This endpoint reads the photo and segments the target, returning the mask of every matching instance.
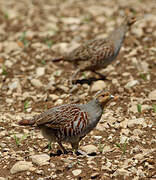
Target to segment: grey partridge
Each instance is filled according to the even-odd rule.
[[[48,110],[36,116],[32,119],[28,120],[24,119],[20,121],[19,120],[19,125],[35,125],[39,128],[41,129],[43,136],[49,140],[51,142],[53,141],[59,143],[60,147],[64,154],[65,153],[67,152],[63,145],[62,146],[62,142],[66,142],[70,143],[74,151],[77,152],[79,143],[82,138],[92,130],[95,128],[99,121],[102,115],[103,111],[103,109],[110,100],[114,98],[109,92],[101,91],[96,94],[94,98],[86,104],[67,104],[55,107]]]
[[[124,41],[126,32],[129,31],[131,26],[136,22],[136,18],[132,16],[127,16],[123,21],[120,26],[115,29],[107,38],[97,38],[85,42],[77,48],[72,51],[64,56],[59,58],[53,59],[54,63],[55,61],[59,61],[61,60],[70,62],[74,64],[77,68],[71,79],[72,83],[74,81],[76,76],[79,72],[88,71],[92,71],[96,73],[96,69],[97,70],[104,68],[115,60],[117,56],[118,55],[123,42]]]

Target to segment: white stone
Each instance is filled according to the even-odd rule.
[[[96,146],[92,145],[88,145],[84,146],[81,146],[82,151],[85,151],[87,154],[96,153],[98,152],[98,148]]]
[[[125,128],[127,128],[128,120],[129,119],[125,119],[125,120],[120,122],[120,127]]]
[[[142,160],[144,157],[145,156],[141,153],[139,154],[137,154],[133,157],[138,160]]]
[[[43,86],[42,82],[38,79],[33,79],[30,81],[31,83],[34,87],[39,88],[43,87]]]
[[[123,134],[120,138],[120,143],[123,144],[127,141],[128,141],[128,137],[124,136]]]
[[[48,164],[49,164],[50,156],[46,154],[41,154],[37,155],[33,155],[31,156],[32,162],[40,166],[42,166]]]
[[[144,32],[142,28],[138,27],[133,27],[132,30],[132,32],[136,34],[138,37],[142,37],[144,34]]]
[[[135,126],[140,124],[141,125],[145,124],[145,119],[141,118],[136,119],[136,118],[129,120],[127,125],[129,128],[134,127],[135,127]]]
[[[43,76],[45,73],[45,68],[43,67],[39,67],[36,69],[36,73],[37,77]]]
[[[148,96],[149,99],[152,100],[156,100],[156,89],[152,91],[151,91]]]
[[[7,180],[7,178],[1,177],[0,176],[0,180]]]
[[[97,178],[100,174],[98,172],[94,172],[96,173],[91,174],[91,179],[93,179]]]
[[[55,103],[55,105],[60,105],[64,102],[63,101],[62,99],[58,99]]]
[[[140,83],[139,82],[138,80],[133,80],[129,82],[125,85],[125,88],[129,89],[130,88]]]
[[[77,175],[81,174],[82,170],[80,169],[75,169],[77,170],[73,170],[72,172],[74,176],[79,176]]]
[[[79,24],[81,22],[80,19],[81,18],[69,17],[64,17],[66,18],[62,18],[63,22],[66,24]]]
[[[17,80],[12,81],[14,82],[9,83],[9,85],[8,85],[10,90],[12,90],[17,89],[17,88],[19,81]]]
[[[69,52],[68,47],[68,43],[62,42],[63,43],[58,43],[52,46],[52,50],[63,53],[65,53]]]
[[[119,169],[118,169],[114,172],[113,176],[129,176],[130,172],[126,170],[123,168]]]
[[[31,169],[33,166],[32,162],[22,161],[18,161],[20,162],[15,163],[11,169],[10,171],[12,175],[13,174],[24,171],[31,170]]]
[[[63,85],[60,85],[57,87],[65,92],[69,92],[69,88]]]
[[[139,70],[145,73],[148,73],[149,71],[149,64],[145,61],[141,61],[140,64],[140,69]]]
[[[102,138],[102,136],[93,136],[94,138],[98,140]]]
[[[134,135],[139,135],[144,134],[142,133],[144,132],[139,129],[134,129],[133,132]]]
[[[107,86],[105,82],[101,80],[97,80],[99,81],[94,82],[92,86],[91,87],[91,92],[96,92],[100,90],[104,90]]]
[[[9,41],[11,42],[5,42],[4,44],[5,48],[5,52],[8,53],[12,52],[13,51],[21,49],[16,42]]]
[[[51,94],[49,95],[52,100],[54,101],[58,99],[59,97],[60,96],[53,94]]]
[[[11,68],[13,64],[14,63],[10,60],[6,60],[5,62],[5,66],[9,68]]]
[[[102,153],[104,154],[111,151],[111,150],[110,146],[104,146]]]

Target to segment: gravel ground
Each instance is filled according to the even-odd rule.
[[[85,180],[92,179],[131,179],[135,180],[142,179],[156,179],[156,123],[156,20],[156,5],[155,0],[114,0],[110,1],[104,0],[35,0],[28,0],[13,1],[0,0],[0,8],[0,99],[0,180],[15,179],[34,179],[38,180],[55,179],[81,179]],[[31,127],[26,127],[18,126],[17,122],[23,118],[32,116],[54,106],[66,103],[84,103],[91,99],[98,89],[107,89],[114,95],[119,95],[118,100],[109,104],[96,128],[81,141],[80,145],[80,149],[87,152],[88,156],[77,156],[71,153],[66,155],[57,155],[58,146],[54,142],[51,147],[46,145],[49,143],[43,138],[39,131]],[[72,50],[84,41],[95,37],[106,37],[108,33],[114,29],[116,25],[121,22],[126,8],[130,8],[131,12],[137,16],[144,13],[141,20],[133,26],[131,32],[127,34],[127,37],[116,62],[100,71],[107,76],[107,80],[100,80],[98,76],[90,72],[86,72],[78,76],[78,80],[96,78],[95,81],[79,81],[78,85],[71,88],[68,80],[75,68],[67,62],[62,62],[52,63],[52,59]],[[71,148],[67,143],[66,148],[71,151]]]

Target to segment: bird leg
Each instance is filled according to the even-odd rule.
[[[76,153],[78,149],[79,143],[79,141],[72,143],[71,144],[72,148],[74,151]]]
[[[73,74],[70,79],[70,84],[73,85],[73,83],[77,82],[75,80],[76,75],[80,72],[80,69],[77,69]]]
[[[61,151],[64,153],[62,154],[67,154],[68,153],[60,141],[58,141],[59,147],[60,145]]]
[[[96,70],[93,70],[91,71],[98,75],[105,80],[106,78],[106,76],[100,73],[95,71]]]

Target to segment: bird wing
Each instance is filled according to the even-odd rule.
[[[91,64],[93,59],[95,63],[95,60],[99,61],[101,60],[108,59],[114,56],[114,46],[113,42],[112,42],[107,39],[96,39],[88,41],[86,43],[77,48],[71,52],[69,60],[77,62],[80,61],[86,61],[91,60]]]
[[[81,110],[77,105],[73,104],[67,104],[65,105],[64,105],[52,108],[45,112],[41,114],[36,117],[36,124],[39,125],[44,125],[51,128],[57,129],[61,127],[67,126],[69,124],[73,121],[74,121],[75,117],[79,116],[79,114],[81,111]]]

